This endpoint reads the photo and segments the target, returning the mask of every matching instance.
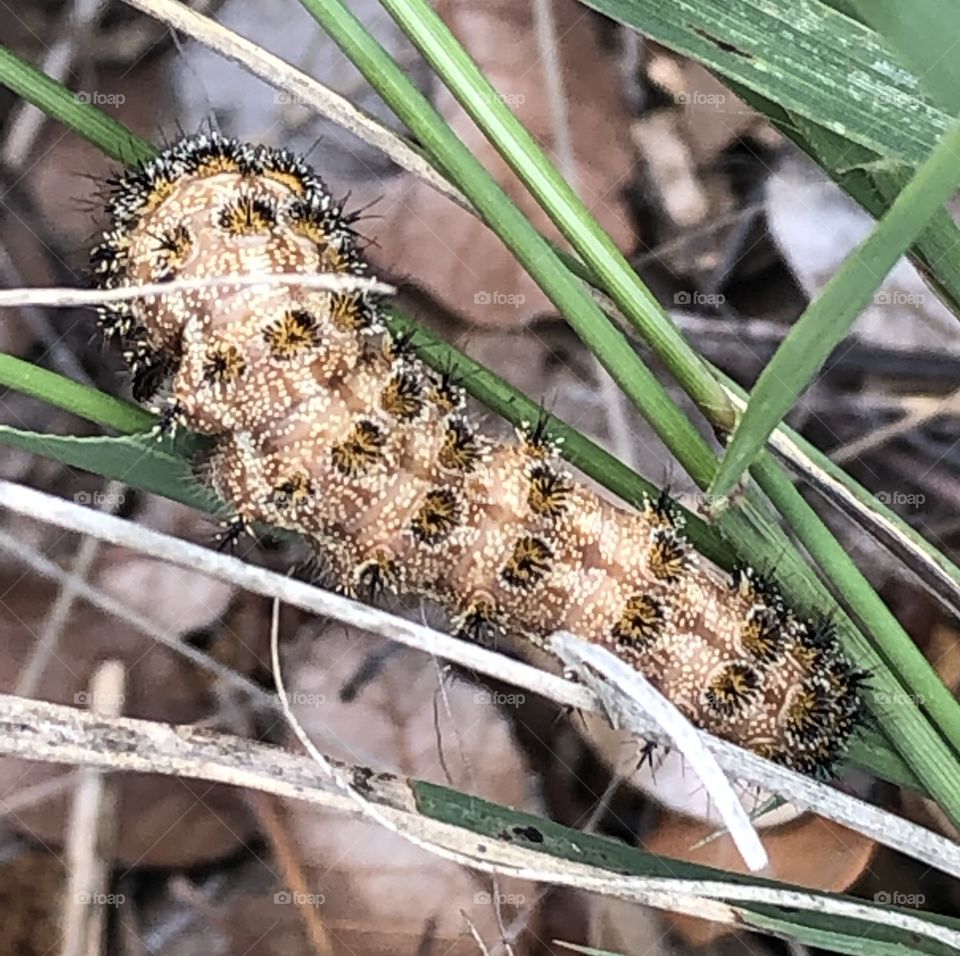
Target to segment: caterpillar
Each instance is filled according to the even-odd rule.
[[[333,292],[290,285],[194,288],[103,307],[99,322],[106,335],[119,335],[139,401],[164,393],[161,429],[183,426],[212,439],[204,476],[236,515],[231,531],[259,522],[302,533],[329,566],[340,591],[365,598],[383,591],[424,595],[448,611],[454,635],[490,644],[506,630],[542,647],[549,634],[561,628],[603,645],[646,675],[695,725],[789,767],[815,775],[831,775],[862,715],[862,674],[843,656],[831,626],[803,620],[787,606],[774,583],[746,568],[728,576],[695,552],[665,497],[632,511],[615,507],[575,480],[539,427],[521,429],[512,444],[488,437],[465,409],[463,389],[449,376],[435,374],[383,328],[381,301],[366,291]],[[107,212],[112,223],[90,255],[94,281],[104,289],[211,276],[290,272],[368,276],[355,222],[306,163],[286,150],[249,144],[211,133],[182,139],[151,161],[112,180]]]

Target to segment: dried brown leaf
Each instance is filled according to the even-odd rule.
[[[870,838],[812,814],[806,814],[787,825],[763,830],[763,841],[770,858],[770,865],[763,875],[777,880],[826,891],[843,891],[855,882],[868,866],[877,845]],[[728,836],[719,836],[704,843],[715,831],[715,827],[667,811],[653,831],[644,838],[643,847],[647,852],[739,873],[747,872],[739,854]],[[691,946],[702,946],[734,931],[731,926],[684,916],[670,917],[674,930]]]
[[[537,806],[525,760],[499,707],[511,701],[459,680],[446,680],[441,688],[436,663],[426,655],[340,628],[329,628],[313,643],[310,660],[287,677],[292,707],[322,752],[442,783],[509,805],[533,809]],[[501,937],[497,907],[506,925],[521,915],[536,916],[537,887],[524,881],[504,878],[492,884],[489,878],[426,852],[373,822],[288,804],[292,832],[308,866],[325,924],[339,943],[370,953],[417,953],[428,939],[447,952],[474,954],[477,946],[468,934],[467,919],[490,947]],[[521,934],[515,951],[523,953],[530,935]]]
[[[0,864],[0,910],[4,914],[0,924],[0,952],[20,956],[44,956],[57,950],[61,937],[59,924],[62,892],[65,882],[64,863],[57,855],[38,848],[22,850]]]
[[[83,708],[92,672],[100,661],[114,657],[126,665],[127,685],[122,707],[126,715],[176,723],[190,723],[209,717],[217,704],[208,675],[132,628],[78,600],[64,629],[56,653],[43,673],[36,697]],[[232,853],[254,830],[251,816],[239,796],[229,788],[161,777],[122,775],[119,788],[117,858],[131,865],[190,866]],[[163,588],[167,596],[151,615],[175,635],[207,625],[234,634],[242,630],[243,606],[239,605],[218,622],[225,596],[194,575],[167,567],[161,572],[151,563],[113,549],[107,567],[100,569],[93,583],[115,589],[144,609],[150,602],[151,586],[170,573]],[[24,576],[22,570],[0,579],[0,625],[5,651],[0,665],[0,691],[13,692],[19,675],[43,629],[46,612],[57,592],[54,586],[35,576]],[[69,792],[9,816],[10,824],[54,847],[62,842]],[[52,780],[73,769],[6,758],[0,760],[0,782],[7,800],[34,785]],[[131,591],[126,585],[135,584],[143,590]]]

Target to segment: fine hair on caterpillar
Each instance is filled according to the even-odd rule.
[[[385,591],[429,597],[448,612],[456,635],[487,644],[506,630],[542,648],[547,635],[562,629],[604,646],[640,671],[696,725],[792,768],[825,775],[834,767],[861,718],[862,677],[844,657],[831,630],[803,621],[789,609],[773,583],[745,568],[729,576],[694,552],[665,497],[635,511],[622,510],[597,496],[563,468],[540,426],[521,430],[518,442],[499,442],[485,434],[468,412],[454,375],[436,375],[382,329],[379,300],[366,290],[342,292],[288,285],[225,286],[182,290],[102,308],[104,333],[119,335],[139,400],[164,392],[163,429],[181,425],[212,439],[204,476],[236,515],[235,528],[257,521],[303,534],[323,558],[341,591],[366,598]],[[109,288],[186,278],[273,273],[368,275],[351,218],[306,163],[284,150],[246,144],[212,133],[183,139],[147,164],[116,179],[108,209],[112,223],[90,256],[96,282]]]

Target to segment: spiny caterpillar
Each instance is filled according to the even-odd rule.
[[[578,483],[557,464],[556,449],[533,429],[512,445],[485,437],[464,410],[463,392],[448,376],[437,376],[382,330],[377,299],[365,292],[342,293],[279,285],[204,287],[104,308],[101,327],[120,336],[140,401],[162,389],[168,397],[160,428],[182,425],[214,439],[205,472],[216,493],[235,510],[234,532],[256,521],[302,533],[329,564],[341,591],[366,598],[383,590],[429,596],[450,613],[456,635],[487,643],[506,630],[543,647],[545,637],[562,628],[606,647],[644,673],[698,726],[792,768],[825,776],[834,766],[861,717],[860,675],[842,655],[830,627],[805,623],[789,610],[773,585],[746,569],[729,578],[694,552],[666,502],[647,502],[640,512],[621,511]],[[367,275],[353,224],[309,166],[289,152],[208,134],[185,139],[112,183],[111,227],[90,257],[97,284],[109,288],[189,278],[289,272]]]

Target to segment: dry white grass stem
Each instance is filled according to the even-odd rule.
[[[602,714],[619,714],[618,723],[644,739],[665,740],[662,730],[637,705],[626,709],[620,695],[609,694],[601,682],[591,690],[539,669],[374,608],[233,558],[12,482],[0,481],[0,505],[37,520],[98,538],[232,584],[385,637],[464,666],[569,707]],[[799,807],[812,810],[941,871],[960,879],[960,847],[939,835],[814,780],[774,764],[736,746],[698,731],[702,742],[726,772],[737,779],[775,793]]]
[[[0,289],[0,308],[20,308],[26,306],[66,307],[103,305],[115,302],[131,301],[186,291],[215,287],[225,288],[266,287],[277,285],[295,286],[323,291],[340,292],[360,291],[380,295],[392,295],[397,291],[394,286],[376,279],[350,275],[319,273],[256,273],[252,274],[212,276],[106,289],[82,289],[66,287]]]
[[[424,157],[400,137],[352,105],[348,100],[256,44],[175,0],[124,0],[131,6],[155,18],[241,66],[273,87],[289,94],[294,101],[310,107],[386,155],[402,168],[414,174],[467,210],[473,211],[473,207],[460,191],[439,174]]]
[[[778,916],[789,924],[791,908],[860,920],[865,932],[879,923],[960,949],[960,933],[909,913],[818,893],[739,883],[628,875],[593,864],[566,860],[526,846],[521,841],[498,839],[421,814],[415,783],[388,773],[376,773],[323,758],[341,778],[363,788],[364,807],[311,757],[297,755],[258,742],[199,729],[121,717],[107,718],[57,704],[0,695],[0,753],[27,759],[120,771],[158,773],[244,787],[357,815],[370,816],[371,806],[393,832],[400,832],[445,857],[479,870],[578,888],[745,928],[753,925],[750,903],[785,908]]]

